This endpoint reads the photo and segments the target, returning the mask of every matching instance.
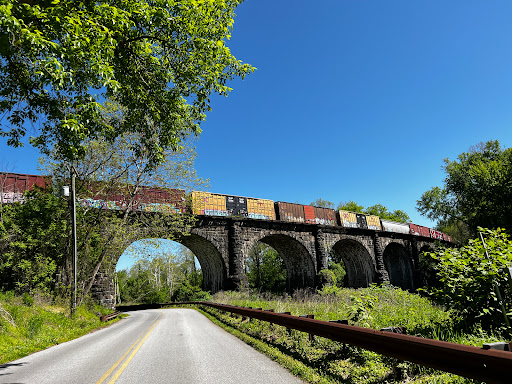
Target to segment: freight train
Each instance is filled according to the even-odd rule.
[[[275,220],[302,223],[365,229],[408,234],[426,237],[451,242],[452,240],[450,236],[437,230],[411,223],[403,223],[382,219],[377,216],[366,214],[306,205],[261,199],[194,191],[191,195],[191,205],[192,213],[196,215],[236,217],[245,217],[254,219]]]
[[[300,223],[366,229],[415,235],[451,242],[450,236],[437,230],[411,223],[403,223],[382,219],[377,216],[341,210],[336,211],[332,209],[271,200],[238,196],[196,191],[190,192],[190,203],[186,204],[186,194],[183,190],[147,187],[140,187],[136,199],[130,199],[128,192],[116,191],[115,193],[99,196],[94,199],[77,197],[82,206],[102,209],[121,210],[126,209],[129,200],[133,210],[149,212],[158,212],[181,213],[190,212],[195,215],[234,217],[241,217],[260,220],[277,220]],[[51,184],[51,178],[41,176],[6,173],[0,173],[0,203],[23,202],[23,192],[32,189],[35,184],[41,187]]]

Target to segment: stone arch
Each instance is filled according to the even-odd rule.
[[[227,268],[219,251],[209,240],[199,235],[191,233],[191,234],[182,237],[177,241],[192,251],[199,261],[203,275],[203,290],[214,293],[224,289],[224,284],[227,277]]]
[[[315,287],[316,267],[313,258],[307,248],[299,241],[287,235],[281,234],[271,234],[262,237],[252,242],[250,249],[259,241],[270,246],[276,250],[282,258],[287,270],[287,291],[291,293],[298,288]]]
[[[356,240],[346,238],[336,242],[332,248],[343,261],[346,271],[345,279],[347,287],[358,288],[367,287],[373,283],[375,279],[375,267],[373,259],[369,251],[363,244]]]
[[[405,290],[413,290],[414,288],[413,268],[411,260],[407,251],[403,245],[396,243],[390,243],[385,247],[383,254],[384,264],[389,276],[389,280],[392,285],[399,287]]]

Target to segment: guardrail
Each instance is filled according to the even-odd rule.
[[[113,319],[119,315],[120,313],[120,311],[116,311],[116,312],[109,314],[101,316],[100,319],[101,322],[105,322]]]
[[[382,354],[462,376],[490,383],[507,383],[512,382],[512,353],[507,351],[491,350],[485,350],[476,347],[429,339],[353,326],[335,322],[330,322],[256,309],[205,302],[184,302],[164,304],[145,305],[143,309],[158,308],[170,305],[194,304],[207,306],[232,313],[265,321],[325,338],[359,347]],[[135,310],[136,306],[117,308],[121,310]]]

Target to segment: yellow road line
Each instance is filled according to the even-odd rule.
[[[118,366],[139,342],[143,338],[139,345],[129,358],[109,383],[110,384],[115,382],[121,373],[126,367],[129,361],[130,361],[149,335],[154,329],[160,320],[163,313],[161,313],[159,317],[155,321],[149,328],[146,332],[141,335],[129,348],[113,366],[95,383],[98,384],[102,384],[107,378]]]

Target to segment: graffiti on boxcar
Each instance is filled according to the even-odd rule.
[[[336,224],[336,222],[334,220],[321,218],[316,217],[315,219],[315,223],[317,224],[324,225],[335,226]]]
[[[99,199],[84,198],[86,199],[77,199],[80,205],[85,208],[105,209],[112,210],[123,210],[127,209],[128,205],[125,201],[106,201]],[[133,202],[131,210],[135,211],[154,212],[177,213],[181,213],[181,210],[177,208],[173,205],[168,203],[145,203]]]
[[[4,203],[15,203],[20,202],[18,203],[23,203],[25,202],[25,198],[24,198],[22,193],[16,192],[4,192],[0,194],[2,199],[1,202]]]

